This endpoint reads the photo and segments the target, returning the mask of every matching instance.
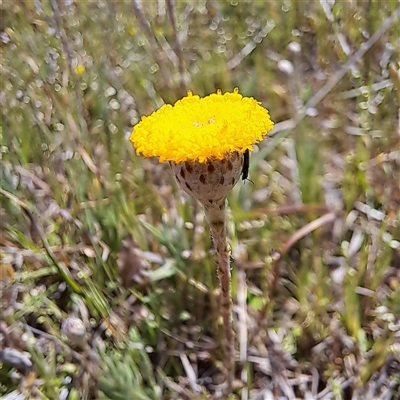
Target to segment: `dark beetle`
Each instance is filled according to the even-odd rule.
[[[248,179],[249,165],[249,151],[247,148],[244,153],[244,157],[242,173],[242,180],[248,180],[254,185],[254,182],[249,179]]]
[[[249,164],[249,151],[247,148],[244,153],[244,159],[242,173],[242,180],[246,180],[248,178]]]

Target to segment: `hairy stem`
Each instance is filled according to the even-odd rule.
[[[218,265],[218,276],[221,288],[220,296],[221,304],[221,312],[223,320],[224,338],[225,338],[224,349],[224,365],[226,369],[227,379],[227,392],[232,390],[232,385],[234,374],[234,335],[232,321],[232,301],[230,287],[230,253],[227,241],[225,214],[225,200],[219,205],[209,206],[205,207],[207,219],[209,223],[214,244],[217,253]]]

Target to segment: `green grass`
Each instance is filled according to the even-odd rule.
[[[14,393],[28,399],[206,399],[218,392],[216,388],[222,381],[222,331],[218,302],[218,282],[209,231],[201,208],[179,190],[167,165],[137,157],[128,139],[133,125],[164,103],[173,103],[189,89],[200,95],[238,87],[243,95],[256,97],[269,111],[278,128],[251,154],[250,177],[255,185],[239,183],[229,198],[230,215],[229,232],[233,254],[233,288],[237,356],[235,391],[230,398],[245,398],[396,399],[400,386],[400,238],[399,18],[389,25],[372,46],[349,66],[348,61],[397,9],[396,1],[337,2],[324,10],[324,2],[177,1],[173,9],[181,50],[177,49],[172,25],[165,2],[144,2],[140,19],[132,2],[2,2],[1,6],[1,187],[0,348],[16,350],[20,360],[26,351],[32,365],[4,362],[4,349],[0,355],[0,396]],[[78,345],[60,327],[68,317],[79,317],[87,332]],[[286,74],[282,60],[290,61],[294,72]],[[303,113],[305,105],[312,106],[312,116]],[[333,83],[321,98],[312,97]],[[296,54],[293,41],[301,47]]]

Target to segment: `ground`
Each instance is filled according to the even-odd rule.
[[[397,2],[275,1],[204,1],[92,2],[3,1],[0,5],[1,73],[1,234],[0,395],[4,399],[217,399],[223,380],[223,342],[215,257],[202,207],[179,189],[168,164],[137,156],[129,140],[133,125],[165,103],[173,103],[191,90],[201,96],[238,87],[243,95],[254,97],[269,109],[276,128],[251,152],[249,177],[253,183],[239,181],[229,197],[229,238],[232,251],[232,289],[236,343],[236,377],[230,399],[400,399],[400,113],[399,11]]]

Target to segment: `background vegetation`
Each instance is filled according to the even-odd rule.
[[[128,139],[133,125],[165,103],[173,103],[189,90],[201,95],[239,87],[242,94],[258,98],[269,110],[277,128],[251,155],[250,177],[254,183],[238,184],[230,196],[230,235],[232,248],[237,364],[234,399],[399,399],[400,375],[400,230],[399,13],[397,1],[174,1],[88,1],[1,1],[1,212],[1,250],[0,395],[7,399],[216,399],[223,379],[217,278],[210,237],[202,209],[179,190],[167,165],[137,157]]]

